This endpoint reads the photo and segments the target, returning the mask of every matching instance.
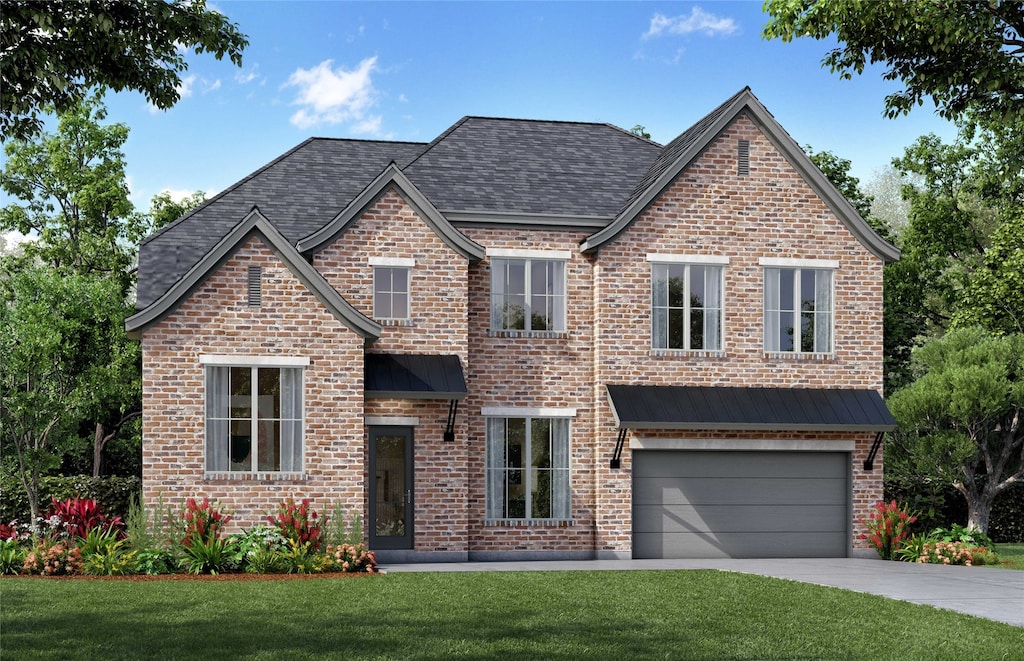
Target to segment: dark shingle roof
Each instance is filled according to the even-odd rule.
[[[256,206],[287,240],[293,244],[328,222],[393,160],[401,167],[407,164],[427,146],[421,143],[319,139],[311,138],[215,197],[211,201],[146,239],[140,250],[137,304],[138,309],[148,306],[168,289]]]
[[[406,174],[440,211],[472,211],[612,217],[659,152],[660,146],[607,124],[466,117],[431,144],[406,170]]]

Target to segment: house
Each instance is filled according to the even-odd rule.
[[[465,117],[429,143],[309,139],[144,241],[139,258],[138,312],[125,323],[143,347],[144,497],[214,497],[246,528],[286,497],[309,498],[323,511],[337,503],[365,518],[369,546],[389,561],[591,558],[844,556],[868,553],[859,521],[882,495],[881,434],[895,425],[882,400],[882,266],[899,252],[873,233],[747,87],[664,147],[607,124]]]

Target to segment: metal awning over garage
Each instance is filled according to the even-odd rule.
[[[787,388],[606,385],[618,426],[623,429],[713,430],[860,431],[883,432],[895,429],[896,422],[875,390]]]
[[[466,397],[467,388],[459,357],[455,355],[400,354],[366,354],[364,366],[364,392],[366,398],[461,400]]]
[[[884,433],[896,429],[896,423],[879,393],[869,389],[837,389],[681,386],[606,385],[613,413],[620,431],[610,464],[613,469],[619,467],[627,429],[694,430],[830,431],[859,432],[876,432],[876,438],[864,463],[864,470],[872,470],[874,458],[881,444]]]

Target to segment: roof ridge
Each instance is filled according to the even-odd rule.
[[[340,137],[320,136],[310,136],[306,141],[326,141],[349,142],[374,143],[379,144],[397,144],[426,145],[430,143],[424,141],[404,140],[384,140]]]
[[[444,139],[470,118],[470,116],[464,116],[450,126],[444,131],[428,143],[424,149],[413,159],[401,169],[403,172],[411,167],[419,160],[429,152]]]

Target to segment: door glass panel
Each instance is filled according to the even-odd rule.
[[[377,537],[401,537],[405,535],[406,493],[409,488],[406,484],[405,475],[406,460],[405,451],[405,437],[401,435],[381,435],[376,438],[375,449],[376,491],[374,495],[376,508],[375,533]]]

